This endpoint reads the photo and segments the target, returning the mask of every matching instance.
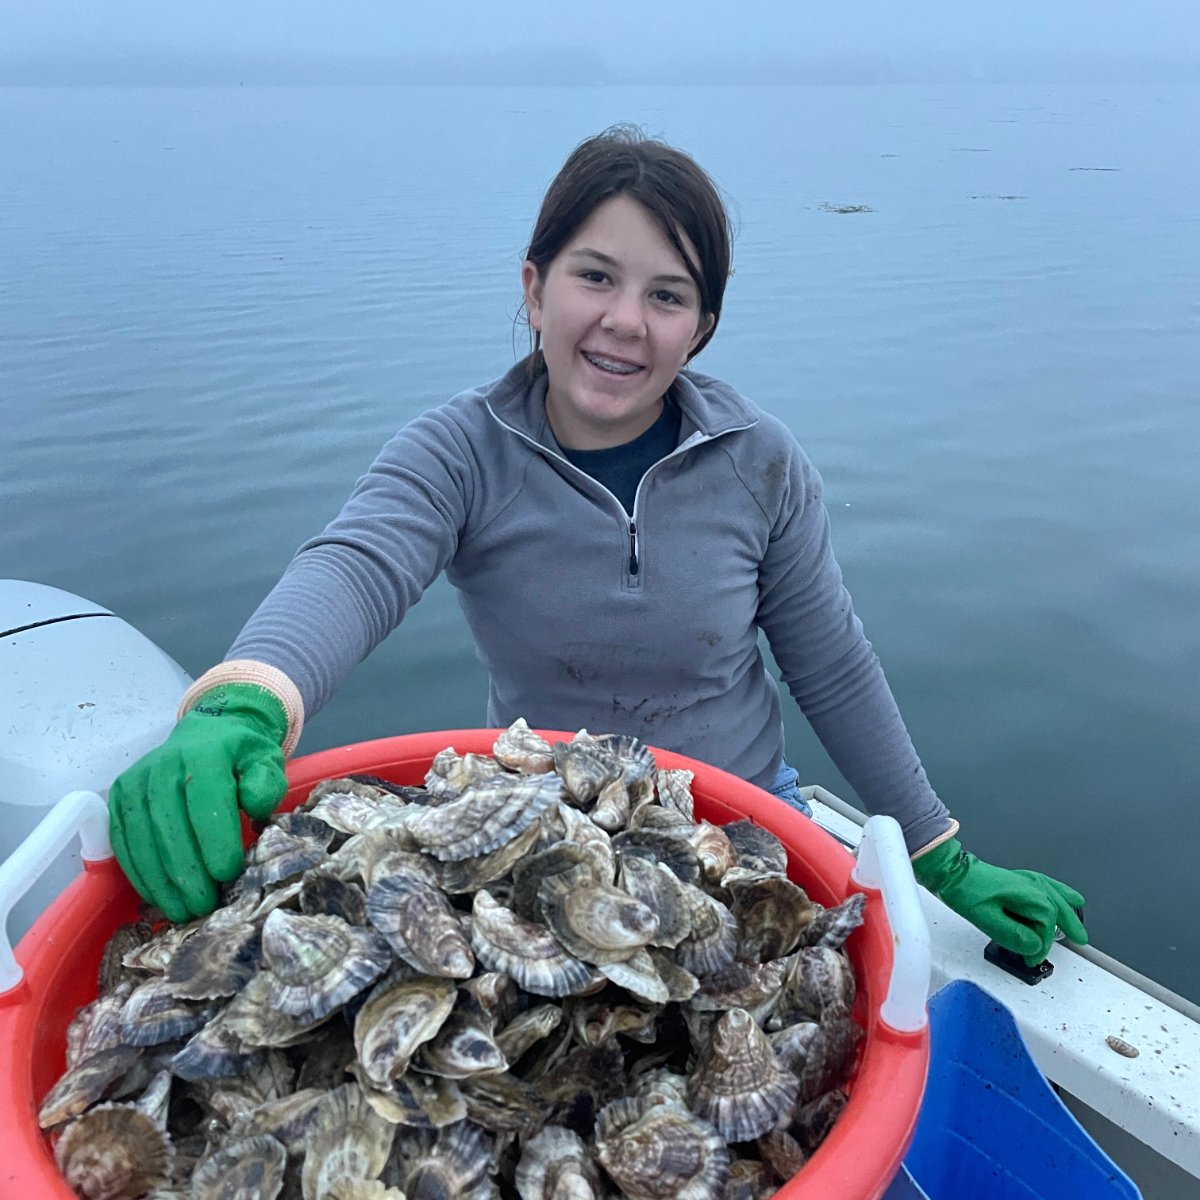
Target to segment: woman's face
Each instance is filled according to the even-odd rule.
[[[699,294],[683,261],[650,214],[634,199],[619,194],[597,207],[541,275],[528,260],[521,274],[530,324],[539,333],[548,373],[547,411],[558,442],[570,449],[602,449],[629,442],[649,428],[661,413],[664,394],[690,353],[712,324],[712,315],[700,313]],[[690,255],[695,250],[685,236],[683,242]]]

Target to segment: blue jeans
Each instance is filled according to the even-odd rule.
[[[810,818],[812,817],[812,809],[802,796],[798,783],[798,772],[785,761],[782,761],[774,782],[766,790]]]

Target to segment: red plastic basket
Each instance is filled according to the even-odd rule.
[[[832,1132],[802,1171],[776,1194],[783,1200],[879,1200],[894,1176],[911,1140],[920,1106],[928,1064],[929,1032],[899,1033],[879,1017],[892,967],[892,937],[880,893],[851,884],[852,855],[811,821],[762,790],[720,770],[667,751],[654,750],[658,766],[691,769],[696,816],[721,824],[747,817],[779,836],[789,851],[789,875],[822,904],[832,905],[858,889],[867,892],[865,921],[846,944],[860,982],[854,1014],[866,1030],[860,1060],[849,1087],[850,1101]],[[97,970],[106,941],[120,924],[136,919],[139,900],[113,860],[91,864],[51,905],[20,942],[15,954],[25,976],[18,986],[0,995],[0,1199],[8,1200],[72,1200],[73,1194],[56,1168],[48,1138],[37,1124],[37,1110],[65,1065],[65,1029],[78,1009],[97,996]],[[497,730],[458,730],[400,736],[337,748],[294,759],[288,766],[289,791],[283,807],[298,805],[319,780],[360,772],[407,784],[421,783],[435,753],[451,744],[459,752],[491,753]],[[572,734],[541,730],[551,740],[569,739]]]

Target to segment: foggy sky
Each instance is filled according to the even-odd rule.
[[[733,81],[883,82],[912,79],[1200,79],[1200,8],[1186,0],[1016,0],[1001,5],[959,0],[855,0],[819,5],[809,0],[593,0],[355,0],[347,8],[319,0],[5,0],[0,10],[0,81],[17,83],[136,80],[148,75],[249,76],[249,81],[324,78],[337,82],[468,80],[517,83],[702,81],[724,72]]]

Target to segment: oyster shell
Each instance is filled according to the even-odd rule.
[[[621,889],[598,880],[584,867],[545,878],[538,889],[538,899],[545,923],[560,943],[574,956],[586,962],[605,964],[619,962],[632,956],[635,951],[648,944],[658,930],[659,921],[653,910]]]
[[[523,718],[519,718],[497,738],[493,748],[494,757],[506,768],[526,774],[541,774],[554,770],[554,754],[550,743],[532,730]]]
[[[590,1152],[578,1134],[562,1126],[546,1125],[538,1134],[526,1143],[515,1169],[515,1184],[522,1200],[603,1200],[605,1190]]]
[[[378,1115],[366,1100],[357,1084],[349,1083],[328,1094],[319,1104],[310,1130],[301,1176],[303,1200],[325,1200],[333,1187],[341,1181],[373,1180],[379,1177],[387,1162],[395,1134],[395,1127]]]
[[[614,754],[583,729],[569,742],[558,742],[553,747],[555,768],[567,795],[576,806],[585,807],[592,803],[606,786],[620,780],[622,769]]]
[[[795,1106],[799,1086],[797,1078],[782,1069],[766,1036],[744,1009],[732,1009],[721,1016],[712,1028],[710,1038],[689,1081],[688,1096],[693,1111],[711,1121],[728,1142],[743,1142],[757,1138],[778,1126],[790,1116]]]
[[[537,995],[557,997],[578,994],[594,982],[595,976],[587,965],[568,953],[547,929],[524,920],[500,904],[485,889],[477,892],[474,899],[471,939],[475,954],[489,969],[507,974],[522,988]]]
[[[191,1196],[196,1200],[275,1200],[283,1188],[287,1151],[282,1143],[271,1136],[260,1135],[227,1140],[197,1167],[192,1178]]]
[[[328,1015],[378,978],[392,961],[387,944],[380,935],[348,925],[336,917],[295,915],[278,908],[267,917],[262,929],[262,953],[264,967],[271,977],[273,1002],[285,1015],[312,1022]]]
[[[423,1196],[519,1194],[518,1168],[526,1187],[607,1196],[618,1183],[624,1196],[751,1198],[779,1183],[768,1161],[787,1169],[812,1151],[840,1110],[862,1032],[850,1015],[854,978],[840,945],[862,911],[854,897],[828,910],[803,904],[779,841],[747,821],[728,827],[694,823],[689,772],[655,772],[651,753],[628,737],[580,735],[556,750],[574,784],[545,769],[555,753],[517,725],[496,740],[516,772],[497,758],[440,754],[423,789],[360,776],[320,784],[295,814],[273,817],[223,909],[155,939],[144,924],[113,939],[106,952],[108,994],[73,1022],[68,1038],[69,1072],[39,1114],[49,1128],[117,1106],[168,1130],[176,1152],[167,1178],[155,1185],[154,1200],[189,1194],[216,1175],[233,1188],[239,1170],[256,1178],[255,1195],[334,1200],[402,1200]],[[738,1162],[713,1171],[708,1142],[741,1137]],[[264,1139],[268,1163],[234,1165],[252,1139]],[[455,1163],[461,1141],[484,1149],[483,1162]],[[534,1180],[541,1146],[550,1146],[548,1172]],[[610,1164],[599,1170],[591,1146],[608,1145]],[[134,1024],[147,1049],[124,1044]],[[293,871],[297,854],[319,860]]]
[[[354,1037],[359,1062],[371,1084],[379,1088],[386,1088],[406,1070],[418,1047],[435,1036],[455,1005],[456,991],[452,981],[427,975],[417,975],[407,978],[386,978],[375,986],[355,1018]]]
[[[85,1200],[134,1200],[168,1181],[173,1151],[168,1139],[151,1118],[131,1105],[102,1104],[74,1120],[64,1128],[54,1150],[55,1161],[70,1187]]]
[[[496,849],[515,837],[536,820],[561,794],[561,784],[556,775],[513,776],[502,775],[474,785],[460,797],[437,807],[408,809],[405,829],[423,851],[438,859],[454,861],[478,856]]]
[[[420,879],[402,875],[389,875],[372,883],[367,893],[366,908],[370,923],[383,934],[399,958],[417,970],[429,974],[461,979],[470,978],[476,962],[458,916],[440,889]]]
[[[716,1128],[674,1101],[623,1099],[614,1101],[601,1111],[596,1122],[596,1152],[598,1161],[630,1200],[714,1200],[721,1195],[729,1171],[729,1152]]]
[[[434,1132],[407,1130],[400,1134],[384,1177],[387,1182],[400,1189],[409,1200],[440,1200],[444,1197],[456,1200],[489,1200],[493,1193],[489,1173],[492,1160],[492,1146],[487,1134],[469,1121],[461,1121]]]

